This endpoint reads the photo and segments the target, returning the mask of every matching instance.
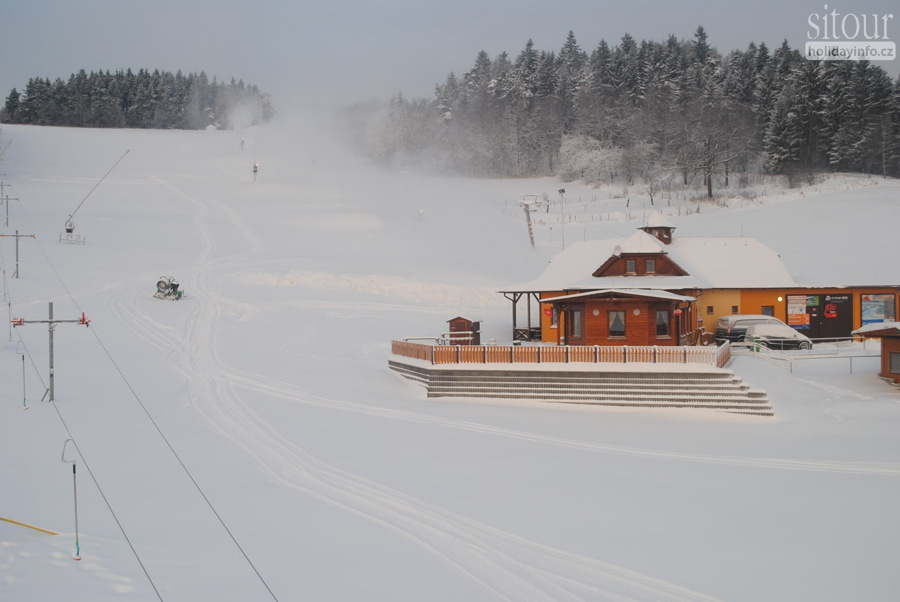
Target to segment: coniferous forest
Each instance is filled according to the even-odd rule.
[[[723,56],[709,44],[706,31],[700,26],[690,40],[637,41],[627,34],[613,47],[602,41],[590,53],[582,49],[571,31],[559,52],[537,50],[531,40],[514,59],[505,52],[492,59],[484,52],[479,52],[471,69],[459,76],[451,72],[435,89],[434,99],[408,99],[398,94],[385,106],[355,108],[355,134],[371,158],[392,165],[426,164],[441,171],[481,177],[522,177],[556,175],[568,180],[637,182],[651,190],[665,180],[694,185],[712,197],[714,185],[728,185],[729,175],[752,172],[801,176],[823,171],[844,171],[900,177],[900,80],[894,82],[882,68],[865,61],[811,61],[785,43],[773,51],[761,42]]]
[[[240,127],[265,122],[275,114],[270,96],[252,85],[245,85],[243,81],[224,83],[208,80],[206,73],[184,75],[179,69],[177,73],[141,70],[136,73],[130,69],[113,73],[101,71],[87,73],[83,70],[71,75],[67,81],[31,78],[23,93],[12,90],[0,112],[0,123],[109,128],[202,129],[211,126],[222,128]]]

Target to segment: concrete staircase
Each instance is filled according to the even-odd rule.
[[[424,385],[429,398],[454,397],[540,400],[545,402],[625,407],[663,408],[703,408],[732,413],[772,416],[773,412],[765,391],[751,389],[730,371],[724,369],[666,370],[664,365],[654,364],[651,371],[618,370],[608,365],[601,370],[580,371],[526,368],[512,365],[489,369],[467,369],[458,364],[448,367],[391,359],[388,366],[405,377]]]

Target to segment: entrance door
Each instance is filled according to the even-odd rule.
[[[585,306],[582,304],[571,305],[568,312],[567,331],[567,344],[581,344],[584,338],[584,326]]]
[[[824,339],[848,337],[853,329],[853,307],[851,295],[819,295],[818,299],[819,303],[814,306],[810,306],[806,309],[810,314],[810,329],[807,335],[814,339]]]

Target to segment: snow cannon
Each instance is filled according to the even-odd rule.
[[[157,291],[153,296],[157,298],[167,300],[177,300],[181,299],[183,295],[183,291],[179,290],[179,284],[173,277],[164,276],[159,278],[157,285]]]

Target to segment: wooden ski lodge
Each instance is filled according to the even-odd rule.
[[[574,345],[645,345],[668,346],[712,344],[717,318],[731,314],[763,314],[775,316],[814,339],[847,337],[864,323],[897,318],[899,285],[839,286],[825,287],[796,283],[776,252],[753,238],[675,237],[675,226],[657,213],[627,239],[578,242],[556,255],[540,278],[499,291],[512,303],[513,340]]]

